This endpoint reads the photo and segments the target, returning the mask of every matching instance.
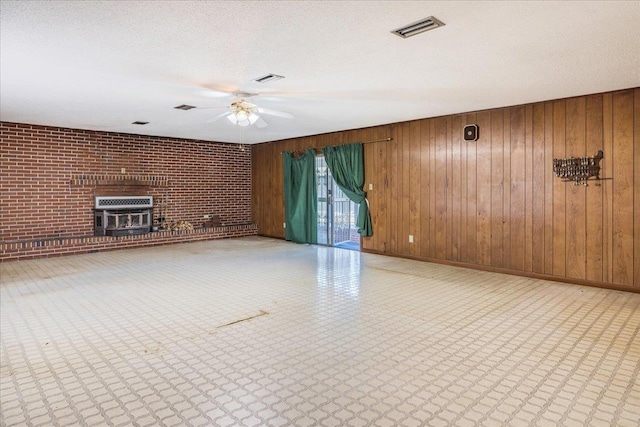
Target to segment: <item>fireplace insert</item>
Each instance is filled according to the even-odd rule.
[[[95,235],[104,235],[117,236],[149,233],[153,219],[153,196],[95,196],[94,223]]]

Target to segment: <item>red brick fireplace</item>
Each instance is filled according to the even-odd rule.
[[[197,228],[202,226],[206,215],[217,215],[225,229],[199,229],[193,235],[194,240],[256,234],[256,228],[251,223],[251,150],[242,151],[234,144],[94,131],[0,122],[0,259],[9,259],[91,251],[93,246],[98,249],[170,243],[172,233],[166,232],[161,236],[130,236],[126,239],[109,236],[95,237],[97,243],[85,244],[94,233],[94,210],[95,196],[123,196],[143,194],[164,200],[163,215],[167,220],[187,220]],[[76,243],[65,246],[58,243],[74,238]],[[68,250],[80,242],[83,249]],[[190,241],[185,236],[175,240]],[[56,248],[46,252],[45,247]]]

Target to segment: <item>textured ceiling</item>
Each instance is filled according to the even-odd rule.
[[[253,143],[442,115],[640,86],[640,2],[589,1],[585,2],[454,2],[398,1],[380,2],[276,1],[244,2],[164,1],[0,2],[0,119],[6,121],[229,142]],[[222,92],[239,90],[261,94],[249,100],[261,107],[294,113],[295,119],[263,116],[269,126],[240,128],[225,119],[206,123],[225,109],[180,111],[172,108],[183,103],[203,107],[228,106],[235,98]],[[390,31],[433,14],[447,25],[406,39],[391,35]],[[286,79],[264,84],[250,81],[269,72],[284,75]],[[143,127],[130,124],[137,120],[150,122]]]

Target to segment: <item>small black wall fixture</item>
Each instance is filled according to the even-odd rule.
[[[477,140],[479,136],[479,129],[477,124],[473,124],[471,125],[467,125],[465,126],[463,132],[465,142],[466,141],[477,141]]]
[[[588,186],[587,181],[591,178],[598,180],[600,180],[600,161],[603,157],[603,151],[599,150],[596,156],[592,157],[557,159],[553,159],[553,170],[556,176],[562,178],[563,181],[570,181],[574,182],[574,185],[581,185]]]

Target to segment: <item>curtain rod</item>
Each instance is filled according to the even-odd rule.
[[[379,142],[387,142],[393,140],[392,136],[387,138],[380,139],[367,141],[362,142],[363,144]]]
[[[393,140],[394,139],[391,137],[386,138],[360,142],[363,144],[373,143],[378,142],[386,142],[391,141]],[[322,148],[329,147],[327,146],[317,148],[311,147],[301,150],[293,150],[288,152],[303,152],[309,149],[315,149],[317,153],[318,152],[322,152],[321,151]],[[284,153],[288,151],[283,151],[280,153]]]

